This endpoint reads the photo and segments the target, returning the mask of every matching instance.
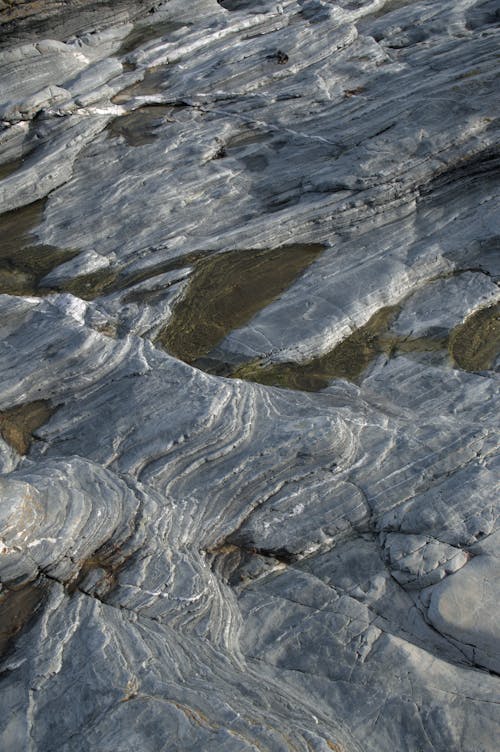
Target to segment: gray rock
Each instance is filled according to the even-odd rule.
[[[36,578],[40,572],[63,583],[71,581],[79,572],[85,561],[98,551],[105,558],[104,544],[113,539],[114,548],[123,547],[134,528],[134,519],[140,504],[125,484],[103,470],[79,458],[68,461],[41,463],[34,467],[27,466],[1,480],[1,537],[4,546],[2,558],[2,582],[8,586],[14,583],[18,586]]]
[[[41,280],[41,285],[50,286],[67,282],[80,276],[101,270],[109,267],[111,262],[110,258],[101,255],[93,250],[89,250],[66,262],[58,266]]]
[[[474,663],[498,673],[500,666],[500,634],[495,611],[499,600],[499,587],[498,582],[499,564],[497,556],[476,556],[462,570],[445,579],[442,583],[433,587],[431,591],[428,612],[429,619],[433,626],[441,632],[472,648]]]
[[[392,576],[407,588],[421,588],[435,583],[464,566],[467,562],[469,557],[464,551],[420,535],[406,535],[394,533],[389,533],[384,540],[384,547],[388,554],[390,562]]]
[[[499,273],[497,27],[494,3],[288,0],[256,3],[170,0],[152,5],[124,2],[12,3],[1,11],[0,209],[3,234],[1,273],[30,275],[29,295],[0,295],[0,749],[50,752],[317,750],[343,752],[494,752],[498,745],[498,379],[493,352],[487,366],[468,371],[445,350],[404,352],[402,340],[444,336],[482,308],[490,314],[468,338],[493,348],[498,332],[494,311]],[[233,365],[291,367],[329,353],[340,344],[368,360],[356,383],[332,377],[318,394],[209,374],[164,352],[165,326],[181,328],[183,306],[193,317],[179,334],[187,339],[203,333],[208,301],[221,294],[220,340],[195,364],[228,375]],[[233,274],[205,276],[204,289],[190,283],[213,263],[244,264],[250,278],[262,251],[294,244],[323,244],[324,251],[276,297],[261,274],[260,309],[239,318],[238,295],[245,301]],[[22,234],[16,209],[44,197],[41,222]],[[358,329],[393,305],[385,331],[362,335]],[[50,271],[54,248],[74,251],[74,257]]]
[[[446,333],[459,324],[479,306],[484,307],[498,302],[499,292],[498,286],[486,275],[470,272],[464,272],[463,274],[432,282],[412,295],[404,305],[402,310],[393,325],[392,330],[399,335],[411,337],[421,337]]]

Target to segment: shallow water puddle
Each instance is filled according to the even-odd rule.
[[[65,282],[54,286],[50,289],[42,290],[45,292],[66,292],[71,294],[84,300],[90,301],[112,290],[117,278],[118,274],[117,270],[107,267],[87,274],[83,274]]]
[[[208,353],[229,333],[249,321],[255,314],[274,300],[291,285],[325,248],[321,244],[309,245],[292,245],[270,250],[231,251],[201,260],[197,265],[184,297],[177,305],[171,321],[159,335],[157,341],[171,354],[191,364]]]
[[[450,337],[450,351],[456,365],[465,370],[472,371],[478,371],[487,370],[493,367],[496,360],[500,354],[500,303],[496,305],[481,309],[471,315],[459,326],[454,329]]]
[[[335,378],[343,378],[358,384],[367,367],[380,355],[385,354],[388,358],[407,353],[448,351],[455,365],[461,369],[473,372],[491,369],[500,353],[500,303],[474,313],[447,335],[436,337],[405,338],[396,336],[388,330],[401,307],[395,306],[380,309],[367,323],[337,345],[332,351],[303,363],[278,363],[268,366],[261,360],[254,360],[239,367],[229,375],[233,377],[273,386],[306,391],[321,391]]]
[[[355,382],[374,358],[384,350],[380,338],[388,329],[399,309],[395,306],[381,309],[364,325],[338,344],[332,351],[303,363],[279,363],[267,366],[260,361],[253,361],[238,368],[232,375],[237,378],[254,381],[265,384],[306,391],[318,391],[325,388],[333,378],[344,378]]]
[[[14,407],[0,412],[0,434],[4,440],[20,454],[25,455],[28,451],[32,441],[34,431],[41,427],[54,413],[56,408],[52,407],[48,401],[44,400],[40,400]]]
[[[108,125],[106,130],[110,133],[111,137],[123,137],[128,145],[136,147],[153,142],[157,135],[155,131],[159,126],[163,125],[167,122],[171,122],[176,108],[171,106],[163,105],[148,105],[116,118]]]
[[[0,181],[8,177],[18,170],[23,163],[25,158],[21,157],[20,158],[8,161],[0,165]]]
[[[134,272],[107,267],[87,274],[78,276],[51,289],[50,291],[67,292],[90,302],[100,296],[130,290],[122,299],[124,304],[131,303],[147,303],[151,292],[158,294],[162,288],[158,288],[153,291],[142,291],[131,289],[136,285],[164,273],[190,266],[207,256],[207,252],[198,251],[176,257]]]
[[[383,6],[378,10],[371,15],[376,18],[381,17],[401,8],[407,6],[411,6],[412,3],[411,0],[387,0]]]
[[[145,74],[142,80],[136,82],[115,95],[111,100],[115,104],[124,104],[134,97],[147,96],[158,94],[166,83],[168,75],[168,65],[160,65],[148,69]]]
[[[19,209],[0,215],[0,293],[4,293],[16,295],[32,295],[37,294],[39,280],[55,267],[75,256],[76,252],[72,250],[56,248],[45,245],[37,245],[33,237],[32,232],[41,222],[45,200],[41,200]]]
[[[390,333],[389,328],[401,307],[391,306],[378,310],[365,325],[356,330],[329,352],[303,363],[279,363],[269,366],[258,359],[238,367],[231,376],[268,385],[305,391],[319,391],[327,387],[334,378],[341,378],[357,383],[368,366],[381,354],[385,354],[389,357],[403,353],[446,350],[447,338],[422,337],[417,339],[399,338]]]
[[[27,624],[42,604],[47,591],[47,585],[43,581],[29,584],[18,590],[4,591],[0,596],[0,656],[4,655],[8,650],[12,640]]]

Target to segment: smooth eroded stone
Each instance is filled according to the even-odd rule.
[[[428,611],[429,620],[436,629],[463,644],[472,647],[473,659],[475,663],[498,673],[500,669],[500,632],[496,613],[500,597],[499,575],[500,567],[498,557],[481,555],[474,558],[458,572],[447,577],[430,591],[430,599]]]
[[[478,307],[484,307],[497,301],[499,293],[498,287],[491,278],[483,274],[471,272],[461,274],[430,283],[412,295],[404,305],[401,313],[396,319],[391,329],[398,334],[414,337],[423,336],[450,331]]]
[[[0,293],[0,749],[35,752],[256,752],[497,752],[500,721],[498,645],[498,366],[499,186],[498,9],[492,0],[263,1],[201,0],[26,2],[0,3]]]

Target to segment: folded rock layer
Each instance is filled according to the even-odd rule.
[[[496,752],[500,723],[500,674],[498,500],[499,236],[498,8],[492,0],[355,0],[88,2],[0,2],[0,749],[36,752],[251,752]]]

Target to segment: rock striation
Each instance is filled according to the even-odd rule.
[[[485,1],[344,0],[105,2],[0,3],[0,607],[0,749],[36,752],[182,751],[495,752],[499,725],[498,368],[500,364],[498,43],[500,33],[497,3]]]

